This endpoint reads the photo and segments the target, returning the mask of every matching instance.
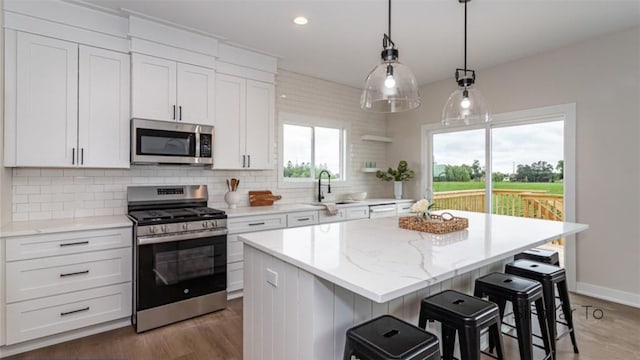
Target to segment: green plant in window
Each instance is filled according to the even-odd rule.
[[[415,171],[408,169],[408,164],[405,160],[401,160],[398,165],[397,169],[389,168],[386,172],[379,170],[376,173],[376,177],[384,181],[408,181],[415,177]]]

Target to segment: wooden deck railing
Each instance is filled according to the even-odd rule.
[[[561,221],[563,220],[563,195],[548,194],[546,190],[493,190],[492,195],[492,213],[496,214],[536,218]],[[484,190],[461,190],[459,191],[437,192],[434,196],[435,208],[440,209],[453,209],[480,212],[485,212],[485,194]]]

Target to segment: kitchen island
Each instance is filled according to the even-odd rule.
[[[474,279],[492,271],[501,271],[517,252],[587,229],[588,225],[458,211],[452,211],[454,215],[469,218],[469,229],[440,235],[400,229],[397,218],[385,218],[328,224],[244,234],[239,237],[244,243],[244,332],[243,336],[244,358],[249,360],[258,359],[342,359],[346,329],[378,315],[389,313],[413,323],[417,323],[420,299],[450,287],[471,294]]]

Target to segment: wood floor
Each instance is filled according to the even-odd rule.
[[[141,360],[242,360],[242,299],[229,301],[228,309],[136,335],[132,327],[124,328],[44,348],[10,357],[10,359],[74,359],[103,358]],[[571,299],[576,323],[577,339],[581,354],[573,354],[571,343],[568,335],[558,342],[558,360],[582,359],[603,360],[640,360],[640,309],[629,307],[578,295],[572,295]],[[505,337],[508,359],[519,359],[516,341]],[[536,350],[536,358],[542,358],[541,353]],[[587,317],[586,306],[590,306]]]

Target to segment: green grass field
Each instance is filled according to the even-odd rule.
[[[547,190],[551,194],[563,194],[563,182],[545,183],[531,183],[509,182],[498,182],[494,184],[494,189],[528,190]],[[478,182],[471,181],[467,182],[433,182],[434,192],[463,190],[482,189],[486,188],[484,182]]]

